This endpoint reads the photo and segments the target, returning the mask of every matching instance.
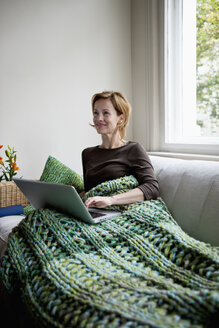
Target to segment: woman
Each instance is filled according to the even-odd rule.
[[[102,141],[101,145],[84,149],[82,153],[82,158],[85,192],[103,182],[126,176],[133,175],[139,181],[139,186],[127,192],[121,194],[105,197],[101,196],[91,197],[86,200],[85,204],[87,208],[92,207],[103,208],[107,206],[116,205],[127,204],[145,200],[156,199],[159,193],[158,183],[154,175],[154,171],[149,158],[142,146],[135,142],[124,140],[126,127],[128,123],[131,108],[126,98],[120,92],[110,92],[106,91],[104,92],[95,94],[92,98],[93,124],[96,129],[97,133],[101,135]]]

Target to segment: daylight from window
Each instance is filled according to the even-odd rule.
[[[219,52],[219,0],[166,0],[165,27],[165,141],[170,143],[205,144],[219,144],[219,60],[218,56]]]
[[[219,56],[219,0],[197,0],[196,9],[196,58],[197,96],[197,124],[200,128],[200,135],[208,137],[219,137]]]

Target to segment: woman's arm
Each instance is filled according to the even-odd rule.
[[[84,197],[85,193],[85,191],[81,191],[83,192],[79,193],[79,195],[82,199]]]
[[[141,189],[144,194],[145,200],[156,199],[159,195],[159,185],[154,173],[154,170],[149,157],[142,146],[140,144],[136,143],[130,150],[127,157],[130,163],[130,166],[132,170],[132,173],[138,181],[139,185],[138,188]]]
[[[111,196],[97,196],[88,198],[85,202],[85,206],[88,208],[89,207],[103,208],[107,206],[117,205],[128,204],[136,202],[139,202],[144,200],[144,195],[140,188],[135,188],[127,192]]]

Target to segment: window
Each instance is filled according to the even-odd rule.
[[[219,93],[218,88],[219,76],[218,72],[219,62],[218,56],[219,44],[218,34],[219,24],[218,0],[165,0],[164,27],[164,92],[165,124],[164,141],[162,146],[163,150],[190,150],[197,153],[206,153],[219,155]]]

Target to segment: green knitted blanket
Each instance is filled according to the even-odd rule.
[[[117,218],[94,225],[87,224],[52,210],[43,210],[31,211],[12,232],[9,237],[7,252],[2,260],[1,276],[8,291],[18,290],[23,301],[30,310],[39,327],[166,327],[209,327],[212,319],[219,311],[219,278],[218,249],[188,236],[178,225],[170,214],[164,202],[160,199],[141,202],[126,206],[115,207],[122,212]],[[115,194],[137,187],[137,180],[131,176],[100,184],[89,192],[85,196]]]

